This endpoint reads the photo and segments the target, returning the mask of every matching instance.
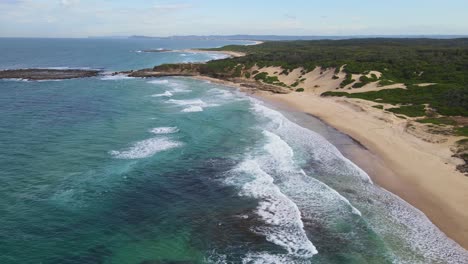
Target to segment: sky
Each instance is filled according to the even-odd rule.
[[[223,35],[240,34],[263,35],[317,35],[324,36],[359,35],[468,35],[468,0],[291,0],[272,0],[268,1],[256,0],[154,0],[20,0],[0,0],[0,37],[70,37],[142,35],[155,36],[190,35]]]

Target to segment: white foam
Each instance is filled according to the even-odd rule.
[[[274,176],[279,179],[278,187],[300,208],[303,218],[310,218],[319,221],[326,226],[329,223],[333,224],[337,220],[351,223],[355,217],[361,217],[361,212],[351,204],[359,205],[360,209],[366,212],[365,217],[370,229],[378,234],[385,241],[394,241],[397,237],[398,245],[388,244],[390,256],[395,259],[395,263],[464,263],[463,260],[468,259],[468,252],[451,240],[429,221],[424,214],[398,197],[372,184],[368,178],[367,174],[350,161],[343,157],[339,151],[322,137],[288,120],[278,112],[264,106],[254,101],[253,109],[261,116],[268,118],[266,126],[271,132],[264,133],[268,139],[265,149],[270,155],[257,157],[260,166],[266,173]],[[313,156],[316,161],[314,168],[323,166],[319,173],[325,173],[342,184],[347,184],[346,188],[354,192],[348,196],[351,201],[323,183],[306,175],[304,171],[297,172],[287,159],[292,158],[288,145],[294,144],[294,150],[302,150],[308,157]]]
[[[170,140],[166,138],[151,138],[141,141],[137,142],[131,147],[125,150],[121,151],[112,151],[109,153],[116,158],[123,159],[140,159],[150,157],[159,152],[160,152],[182,146],[182,143]]]
[[[166,102],[171,103],[178,105],[185,106],[189,105],[194,106],[199,106],[204,107],[208,106],[205,102],[200,99],[195,99],[181,100],[171,99]]]
[[[164,93],[160,94],[153,94],[152,97],[171,97],[174,95],[169,91],[165,91]]]
[[[179,129],[176,127],[158,127],[150,130],[151,133],[156,134],[171,134],[179,132]]]
[[[4,79],[0,79],[0,80],[7,81],[22,82],[29,82],[31,81],[27,79],[17,78],[6,78]]]
[[[296,259],[286,255],[274,255],[266,252],[262,252],[260,253],[250,253],[245,256],[242,260],[242,264],[307,264],[311,263],[308,261],[301,261],[296,258]]]
[[[182,111],[181,109],[181,112],[202,112],[203,110],[204,109],[200,106],[190,106],[186,108],[185,107]]]
[[[37,82],[57,82],[64,81],[64,79],[45,79],[41,80],[37,80]]]
[[[146,83],[155,84],[169,84],[169,80],[151,80],[153,81],[149,81]]]
[[[288,251],[287,255],[263,253],[253,253],[246,257],[247,263],[298,263],[296,257],[304,260],[313,256],[317,250],[312,250],[311,243],[304,230],[303,219],[307,219],[325,225],[330,224],[332,227],[337,219],[352,222],[362,214],[343,196],[323,183],[309,176],[296,164],[294,150],[279,136],[269,131],[264,130],[263,133],[266,139],[263,149],[257,150],[234,170],[234,175],[227,179],[226,183],[237,186],[242,186],[240,195],[253,197],[260,200],[256,212],[266,224],[264,226],[256,227],[252,230],[265,236],[267,240],[284,248]]]
[[[268,129],[277,134],[283,138],[287,139],[288,144],[293,144],[295,148],[301,149],[303,152],[308,154],[310,158],[317,160],[317,164],[326,172],[344,175],[354,175],[359,176],[361,180],[372,183],[370,177],[360,168],[341,154],[341,153],[337,148],[316,132],[310,130],[302,127],[286,118],[279,112],[264,106],[263,103],[256,99],[250,98],[254,112],[260,116],[269,119],[269,123],[266,124]]]
[[[266,226],[256,227],[255,231],[265,236],[267,240],[282,247],[288,251],[288,253],[294,256],[304,258],[309,258],[318,253],[311,241],[307,238],[301,218],[301,214],[296,204],[285,195],[281,191],[274,183],[273,178],[268,174],[262,170],[258,163],[254,160],[248,160],[241,163],[235,170],[235,172],[250,175],[254,177],[251,181],[244,184],[240,193],[240,195],[252,197],[261,200],[257,209],[257,213],[266,224]]]
[[[350,213],[361,216],[360,211],[356,208],[343,196],[336,191],[325,184],[308,176],[305,172],[296,165],[293,159],[294,155],[293,149],[283,140],[277,135],[268,131],[262,131],[268,140],[264,147],[268,154],[268,157],[262,157],[262,162],[267,171],[270,170],[280,176],[283,181],[282,187],[284,187],[286,193],[296,198],[294,201],[302,205],[302,203],[311,205],[314,202],[306,201],[311,197],[319,199],[321,204],[317,204],[315,207],[322,206],[332,207],[342,215]],[[308,213],[308,208],[302,211]]]
[[[114,75],[106,75],[101,78],[101,80],[111,80],[109,81],[121,80],[134,79],[134,77],[131,77],[127,75],[123,74],[118,74]]]

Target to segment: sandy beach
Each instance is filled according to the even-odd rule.
[[[350,136],[361,144],[365,149],[352,148],[342,152],[356,164],[366,171],[372,179],[374,183],[395,194],[423,212],[439,229],[466,249],[468,245],[468,212],[465,207],[468,202],[468,178],[454,168],[462,161],[453,157],[449,147],[461,137],[445,136],[440,140],[437,135],[429,134],[417,134],[419,130],[411,131],[407,129],[408,121],[391,114],[372,107],[375,103],[358,99],[321,97],[314,92],[279,94],[243,88],[239,83],[221,80],[203,76],[198,76],[194,78],[210,81],[237,88],[258,98],[288,109],[310,114],[320,119],[329,125]]]
[[[316,116],[328,124],[358,141],[377,157],[370,158],[351,154],[350,159],[365,170],[371,177],[375,183],[394,193],[425,213],[432,222],[451,238],[464,247],[468,249],[468,213],[466,206],[468,199],[468,181],[463,174],[455,170],[455,166],[461,161],[452,157],[449,147],[457,138],[452,136],[447,142],[436,144],[427,142],[405,131],[406,121],[371,107],[372,103],[361,100],[338,98],[324,98],[311,93],[293,93],[282,95],[261,92],[255,94],[275,103],[285,104],[297,110]]]
[[[178,52],[197,53],[201,53],[218,54],[222,54],[227,55],[230,57],[241,57],[246,55],[246,54],[241,52],[227,51],[214,51],[195,49],[185,49],[187,50],[182,50],[175,51],[173,52]]]

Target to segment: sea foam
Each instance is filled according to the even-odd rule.
[[[254,231],[265,236],[267,240],[282,247],[288,251],[291,255],[303,258],[309,258],[318,253],[314,246],[307,237],[301,218],[301,214],[297,206],[275,185],[272,177],[261,169],[258,163],[254,160],[247,160],[239,165],[234,172],[254,176],[253,180],[248,182],[243,185],[239,195],[252,197],[260,200],[257,212],[261,219],[265,222],[264,226],[255,227]]]
[[[169,91],[165,91],[164,93],[158,94],[153,94],[152,97],[171,97],[174,95]]]
[[[109,153],[116,158],[123,159],[140,159],[150,157],[159,152],[179,147],[183,144],[176,141],[169,140],[168,138],[151,138],[137,142],[131,147],[125,150],[119,151],[112,151]]]
[[[153,81],[149,81],[146,83],[155,84],[169,84],[169,80],[151,80]]]
[[[182,111],[181,109],[181,112],[187,112],[185,113],[194,112],[202,112],[204,109],[200,106],[190,106],[186,108],[185,107]]]
[[[179,129],[176,127],[158,127],[150,130],[151,133],[159,135],[162,134],[171,134],[179,132]]]
[[[101,80],[108,80],[112,81],[121,80],[134,79],[134,77],[131,77],[127,75],[123,74],[117,74],[115,75],[106,75],[102,77],[101,76]]]
[[[321,136],[290,121],[279,112],[265,106],[256,99],[252,99],[252,109],[261,117],[266,118],[265,126],[268,130],[265,134],[269,141],[264,147],[268,154],[269,159],[257,157],[258,162],[263,170],[268,174],[273,175],[281,191],[299,207],[303,219],[311,219],[315,222],[319,221],[323,225],[333,224],[338,219],[345,222],[351,222],[361,216],[361,212],[353,204],[359,205],[361,209],[366,211],[366,226],[385,240],[399,238],[399,243],[404,246],[404,253],[400,246],[386,245],[391,247],[390,255],[396,263],[430,263],[434,262],[457,263],[468,257],[468,253],[445,235],[421,212],[393,194],[373,184],[368,175],[353,163],[347,159],[332,145]],[[314,160],[314,171],[323,177],[337,180],[342,184],[347,184],[346,189],[352,192],[347,194],[349,200],[332,188],[308,175],[300,167],[295,168],[289,160],[293,157],[288,145],[294,145],[294,153],[297,149]],[[357,236],[353,241],[358,241],[361,237]],[[295,161],[300,161],[301,157],[296,157]]]

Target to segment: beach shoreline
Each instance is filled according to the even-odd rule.
[[[468,250],[468,213],[465,208],[468,197],[468,182],[463,174],[457,171],[455,167],[460,161],[452,156],[449,146],[456,141],[457,137],[451,137],[447,142],[438,144],[427,142],[405,131],[406,121],[372,107],[372,103],[358,99],[336,98],[323,97],[312,93],[299,93],[277,94],[244,87],[239,83],[202,76],[194,76],[193,78],[212,82],[236,88],[252,96],[289,111],[293,110],[311,115],[315,117],[356,141],[357,145],[362,145],[361,149],[356,147],[346,149],[338,147],[342,153],[369,175],[374,183],[399,197],[424,213],[431,221],[435,225],[450,238]]]
[[[361,157],[362,152],[352,153],[347,153],[349,158],[366,172],[376,184],[398,196],[423,212],[439,229],[466,249],[468,245],[468,213],[464,210],[468,197],[466,193],[468,184],[463,174],[455,170],[456,159],[452,158],[443,144],[434,144],[423,141],[405,132],[402,127],[397,124],[384,121],[378,112],[367,108],[363,111],[353,100],[340,98],[324,98],[316,95],[295,93],[284,95],[273,95],[260,92],[259,96],[271,102],[277,102],[285,104],[297,110],[316,116],[327,124],[358,141],[375,156],[368,160],[369,156]]]

